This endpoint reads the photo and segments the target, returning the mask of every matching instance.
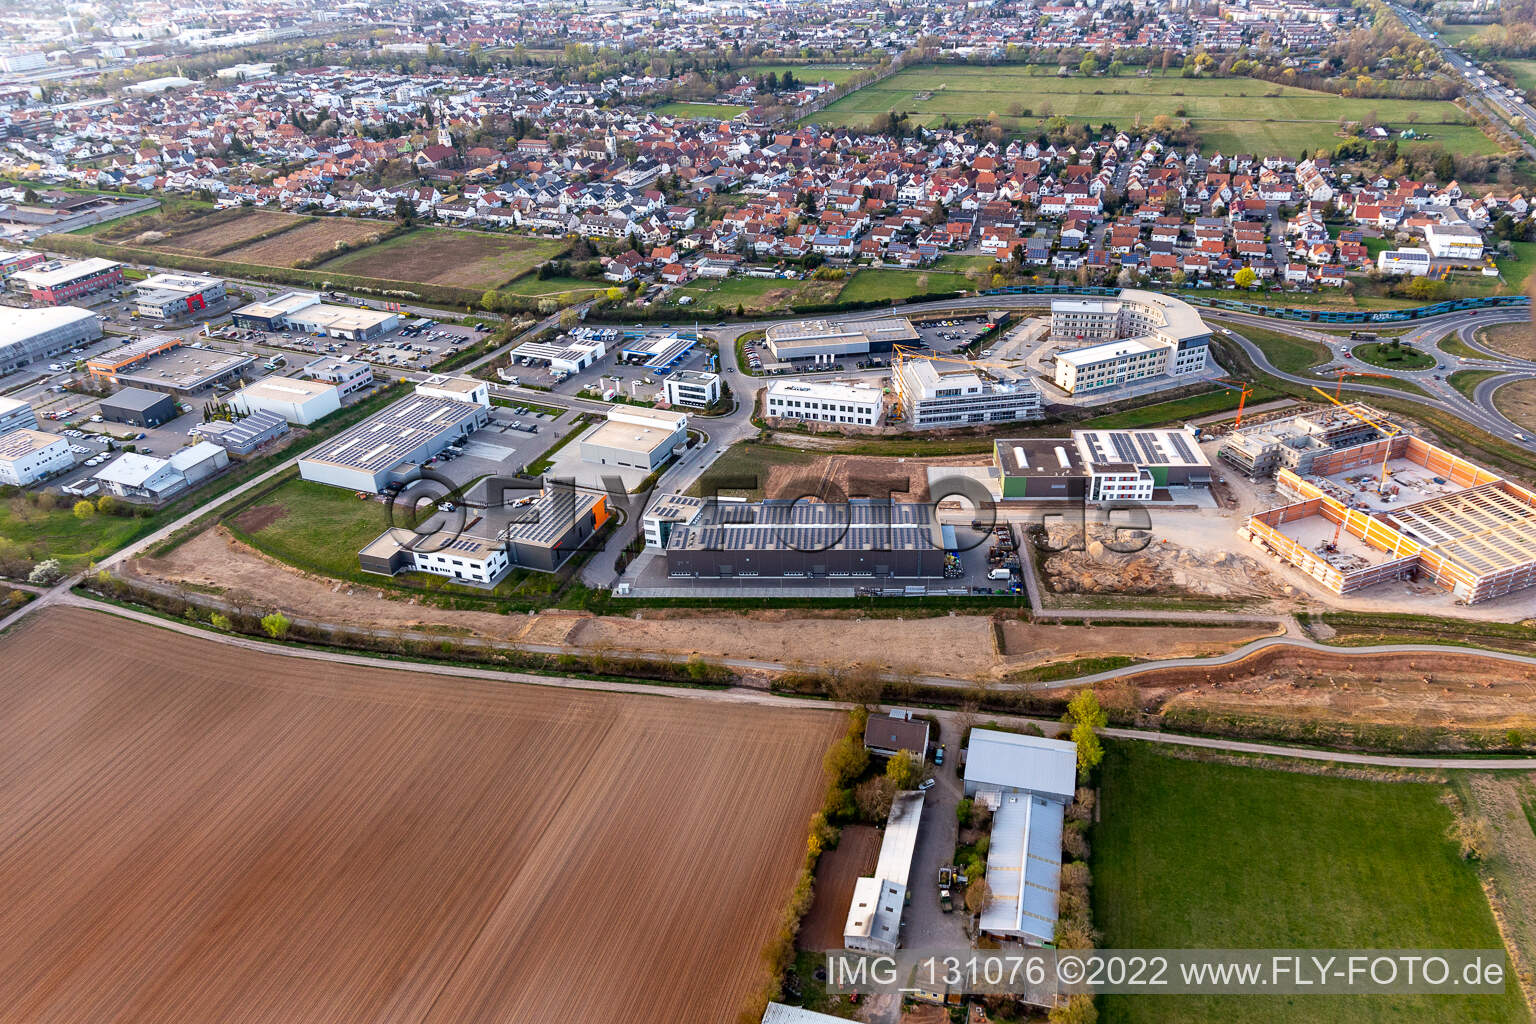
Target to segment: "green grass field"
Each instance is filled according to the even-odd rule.
[[[1511,247],[1511,255],[1496,260],[1500,273],[1512,291],[1519,292],[1524,290],[1527,280],[1536,268],[1536,242],[1512,242]]]
[[[608,282],[587,280],[570,277],[553,277],[541,280],[535,274],[528,274],[499,289],[513,294],[538,296],[564,294],[584,296],[594,292],[606,291],[611,286]]]
[[[159,522],[138,518],[98,514],[86,519],[75,518],[72,509],[75,500],[65,495],[58,508],[46,511],[29,505],[20,497],[0,503],[0,550],[36,561],[49,557],[58,558],[66,571],[72,571],[100,559],[158,526]]]
[[[294,478],[268,493],[233,517],[232,526],[258,549],[285,563],[338,578],[367,579],[358,567],[357,551],[382,533],[389,524],[386,507],[377,501],[357,499],[353,491]]]
[[[1456,389],[1471,400],[1478,385],[1489,378],[1499,375],[1500,371],[1490,370],[1462,370],[1451,374],[1446,380]]]
[[[1234,329],[1260,348],[1274,367],[1283,372],[1294,374],[1304,374],[1312,367],[1332,360],[1332,352],[1325,344],[1242,323],[1233,325]]]
[[[1351,350],[1355,358],[1371,365],[1384,368],[1413,370],[1430,368],[1436,365],[1436,358],[1409,345],[1394,345],[1389,342],[1376,342],[1357,345]]]
[[[713,314],[734,312],[739,305],[748,313],[774,313],[793,305],[828,303],[837,300],[848,279],[832,280],[803,280],[772,278],[733,277],[719,280],[699,280],[677,288],[666,297],[668,305],[677,305],[679,297],[692,296],[693,303],[681,307],[682,311]]]
[[[1442,144],[1455,152],[1495,154],[1498,148],[1473,125],[1470,118],[1451,103],[1382,99],[1357,99],[1249,79],[1188,79],[1174,75],[1059,78],[1045,68],[1030,66],[977,67],[924,65],[907,69],[845,97],[809,118],[821,124],[864,126],[876,115],[892,110],[910,113],[913,124],[938,124],[947,116],[958,121],[995,114],[1009,127],[1035,129],[1051,116],[1064,116],[1074,121],[1113,122],[1128,128],[1138,118],[1145,124],[1158,114],[1190,118],[1207,151],[1295,154],[1303,149],[1332,148],[1343,141],[1337,134],[1340,119],[1361,120],[1372,113],[1387,126],[1412,125],[1428,138],[1404,145]]]
[[[1457,332],[1453,330],[1442,337],[1437,343],[1437,348],[1449,354],[1464,358],[1482,359],[1487,358],[1483,353],[1463,343],[1458,337]]]
[[[1101,819],[1093,835],[1094,910],[1105,948],[1464,948],[1501,949],[1502,943],[1475,871],[1445,836],[1452,819],[1439,785],[1352,780],[1180,760],[1147,744],[1113,743],[1102,766]],[[1527,1021],[1516,985],[1500,996],[1105,996],[1100,998],[1102,1024],[1206,1024],[1368,1024],[1418,1021],[1463,1024]]]
[[[739,69],[740,74],[755,78],[770,72],[781,75],[787,70],[791,71],[797,81],[812,84],[824,80],[839,86],[866,67],[862,65],[804,63],[763,63],[750,65]]]
[[[974,286],[963,274],[938,271],[916,271],[881,269],[860,269],[848,282],[838,296],[839,301],[851,303],[882,300],[901,301],[919,294],[971,290]]]
[[[746,112],[747,107],[738,105],[690,102],[669,102],[655,108],[657,113],[676,117],[699,118],[713,118],[729,121],[738,115]]]

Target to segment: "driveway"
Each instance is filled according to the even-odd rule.
[[[902,946],[909,949],[969,949],[970,941],[965,932],[963,907],[947,914],[941,910],[938,897],[938,869],[951,862],[958,834],[956,810],[962,791],[962,783],[955,771],[954,757],[959,748],[960,731],[952,716],[939,716],[939,741],[947,746],[944,766],[930,766],[936,783],[927,793],[908,885],[910,904],[903,915]]]

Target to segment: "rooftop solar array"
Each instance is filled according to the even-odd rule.
[[[673,549],[749,551],[754,550],[860,550],[864,551],[940,549],[942,541],[931,505],[920,503],[857,500],[843,503],[767,501],[755,504],[729,503],[706,508],[692,525],[673,530],[668,546]]]
[[[477,404],[434,396],[414,395],[397,402],[325,443],[303,460],[377,472],[394,467],[411,452],[434,438],[458,429],[467,421],[481,420],[484,410]]]

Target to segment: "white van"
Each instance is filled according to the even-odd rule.
[[[991,569],[988,574],[988,579],[998,581],[1011,579],[1013,575],[1012,570],[1000,567]]]

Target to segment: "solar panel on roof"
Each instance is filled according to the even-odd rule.
[[[1187,463],[1196,463],[1200,460],[1191,449],[1186,438],[1183,434],[1174,433],[1169,436],[1174,447],[1179,456]]]
[[[1121,462],[1132,463],[1137,461],[1135,446],[1127,434],[1117,432],[1109,435],[1111,441]]]
[[[1168,461],[1156,444],[1154,435],[1146,433],[1138,433],[1135,438],[1149,464],[1164,464]]]

